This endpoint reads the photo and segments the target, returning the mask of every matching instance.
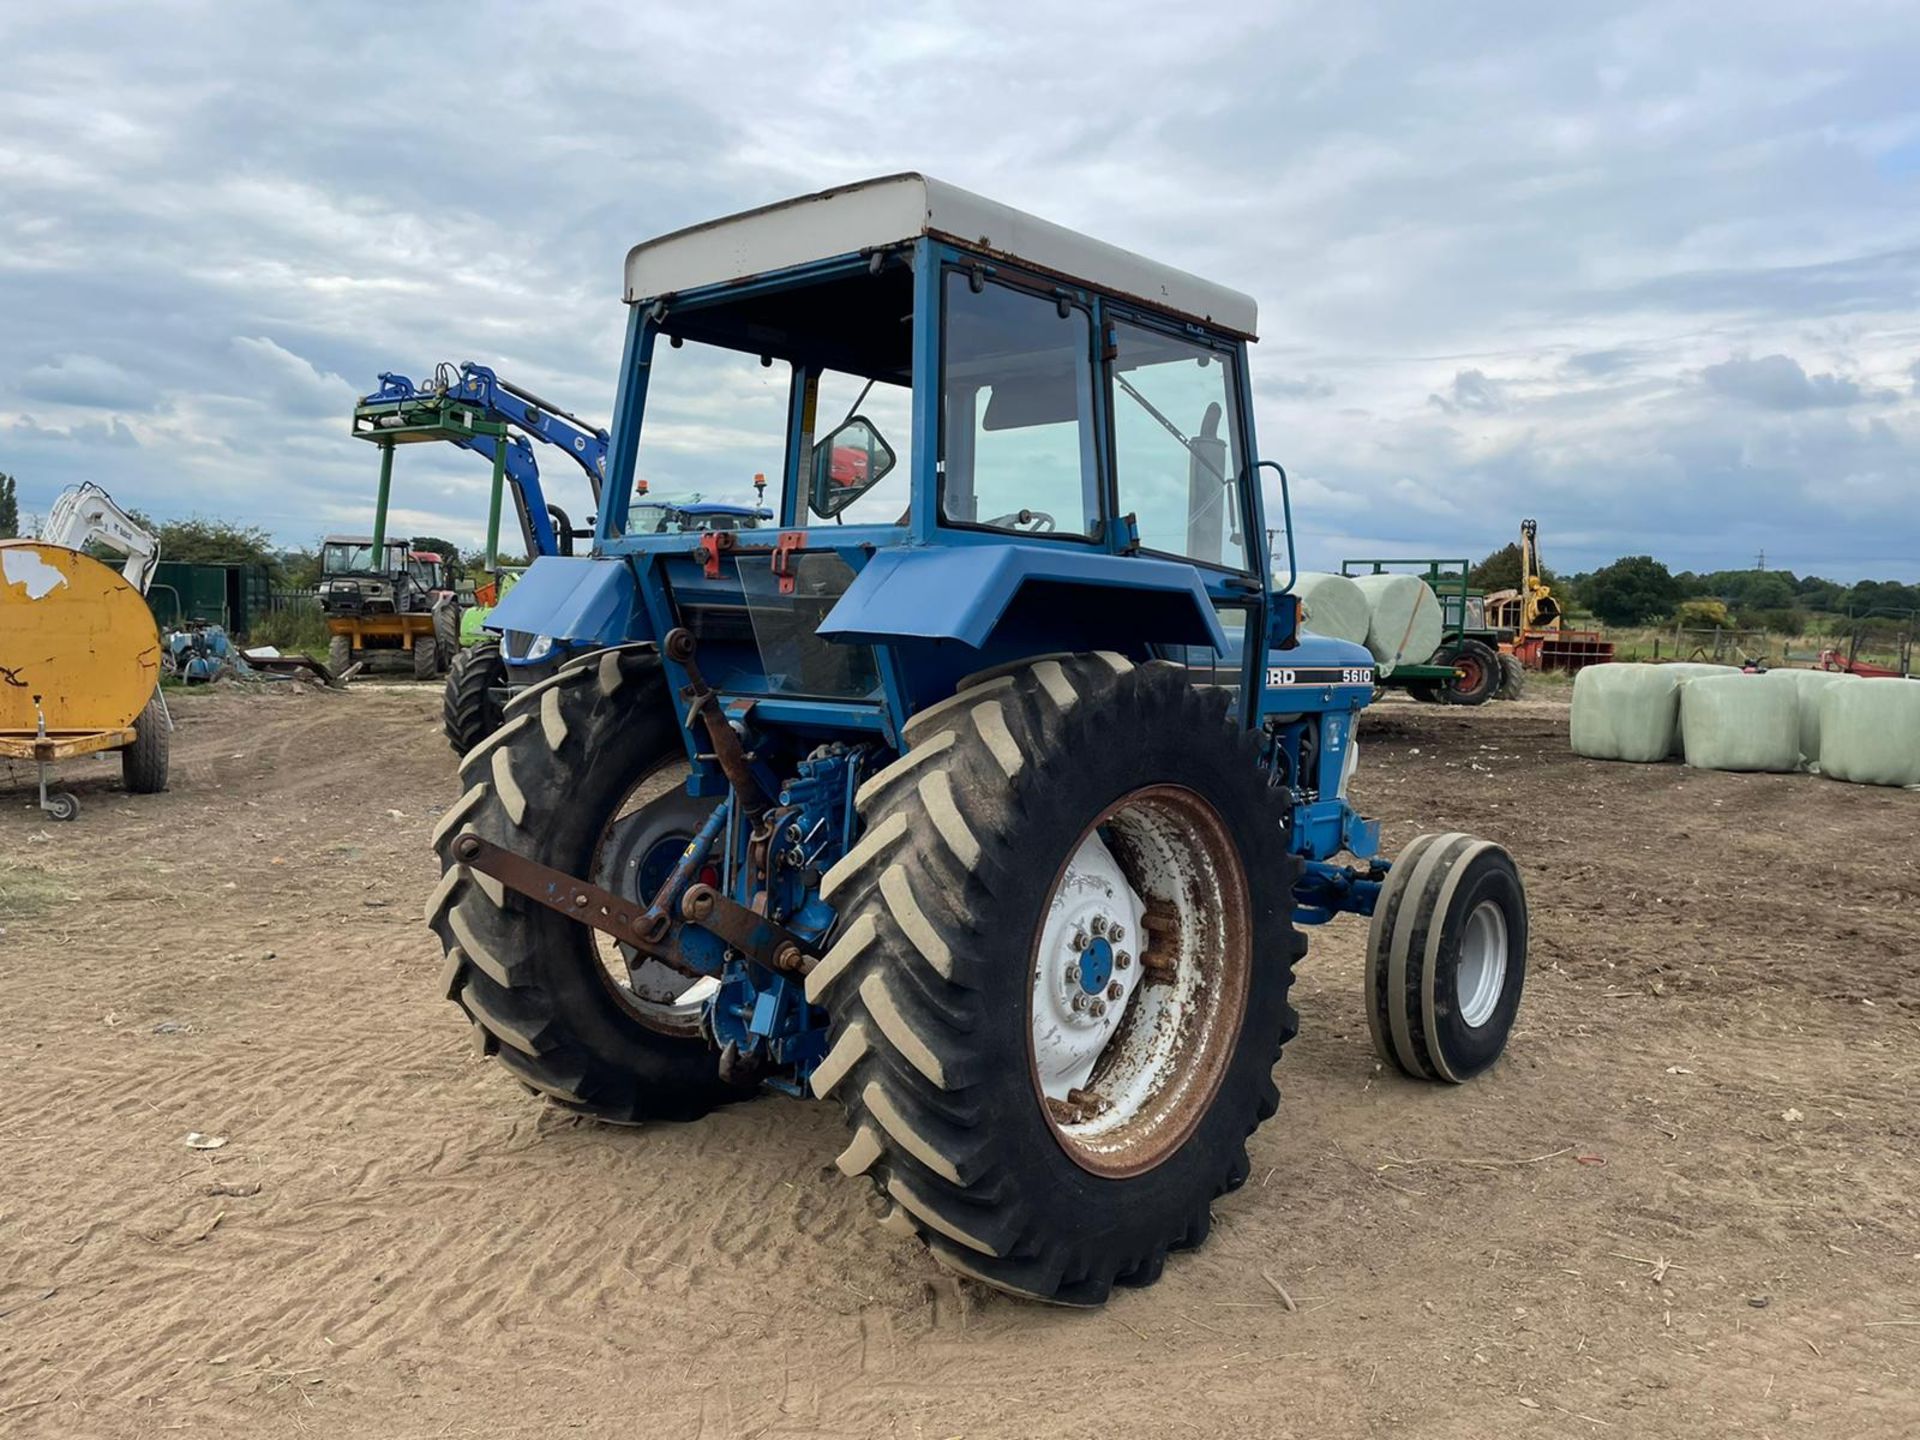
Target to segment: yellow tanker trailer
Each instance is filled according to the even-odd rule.
[[[48,767],[54,762],[119,749],[126,788],[133,793],[154,793],[166,789],[171,724],[158,688],[162,653],[155,621],[141,593],[115,570],[76,550],[36,540],[0,541],[0,759],[35,762],[38,769],[40,807],[55,819],[70,820],[78,814],[78,800],[71,793],[47,793]]]

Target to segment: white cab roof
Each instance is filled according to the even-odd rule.
[[[626,258],[625,291],[629,302],[757,276],[798,265],[931,236],[1079,283],[1250,338],[1257,332],[1257,307],[1251,297],[920,174],[901,174],[864,181],[780,202],[680,230],[635,246]]]

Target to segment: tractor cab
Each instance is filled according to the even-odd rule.
[[[683,500],[652,496],[636,500],[631,509],[628,524],[634,534],[691,534],[706,531],[756,530],[775,518],[773,511],[764,507],[704,500],[696,495]]]
[[[890,734],[969,671],[1049,647],[1173,659],[1229,691],[1248,726],[1300,709],[1285,690],[1333,685],[1355,709],[1371,691],[1364,649],[1299,633],[1294,598],[1270,592],[1263,479],[1281,500],[1285,476],[1256,462],[1245,356],[1258,316],[1248,296],[921,176],[881,179],[701,225],[635,246],[625,266],[629,327],[595,560],[537,561],[493,623],[534,636],[562,621],[576,644],[614,642],[635,612],[658,634],[683,626],[699,640],[720,693],[817,705],[819,720],[856,733]],[[743,467],[779,477],[772,526],[727,536],[636,491],[635,474],[676,490]],[[1269,652],[1285,648],[1289,664],[1269,670]]]
[[[440,556],[413,553],[405,540],[387,540],[376,553],[374,540],[367,536],[332,535],[322,541],[318,598],[324,614],[388,614],[422,612],[432,609],[432,592],[440,589]]]

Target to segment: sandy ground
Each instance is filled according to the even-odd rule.
[[[11,1435],[690,1436],[1890,1436],[1920,1433],[1920,796],[1793,777],[1745,777],[1578,761],[1564,748],[1565,704],[1543,699],[1461,713],[1388,700],[1369,716],[1358,795],[1399,847],[1419,829],[1474,829],[1513,847],[1530,882],[1536,930],[1528,997],[1507,1060],[1464,1089],[1423,1088],[1380,1073],[1365,1037],[1357,922],[1319,933],[1296,991],[1304,1029],[1281,1063],[1282,1112],[1253,1139],[1253,1182],[1220,1204],[1212,1241],[1098,1313],[1033,1308],[956,1281],[872,1224],[866,1188],[826,1168],[844,1140],[835,1109],[769,1097],[689,1127],[624,1130],[574,1123],[468,1052],[465,1026],[434,989],[440,958],[418,912],[435,874],[425,834],[456,789],[433,692],[399,687],[353,694],[197,694],[179,699],[173,792],[129,798],[107,762],[72,768],[85,811],[75,825],[43,824],[14,787],[0,804],[0,1085],[0,1432]],[[188,1149],[188,1131],[227,1139],[219,1150]]]

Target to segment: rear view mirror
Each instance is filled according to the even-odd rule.
[[[810,509],[825,519],[836,516],[888,474],[896,462],[895,453],[866,418],[854,416],[813,446],[811,461]]]

